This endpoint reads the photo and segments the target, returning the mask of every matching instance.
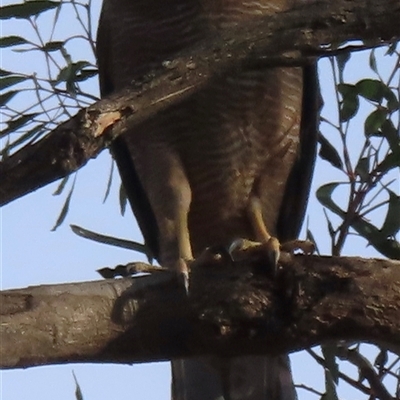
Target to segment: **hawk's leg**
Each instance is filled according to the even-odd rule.
[[[178,154],[170,146],[154,146],[149,149],[143,149],[143,159],[139,169],[144,172],[143,181],[148,197],[157,222],[159,233],[160,253],[159,260],[162,266],[174,269],[187,290],[188,288],[188,267],[187,262],[193,259],[188,226],[188,216],[191,200],[191,189],[185,171]]]
[[[279,259],[280,253],[280,243],[277,238],[272,236],[268,231],[263,219],[262,212],[262,207],[260,199],[256,196],[253,195],[250,199],[248,212],[252,226],[253,227],[256,239],[265,246],[267,255],[274,274],[276,273],[277,265]]]
[[[189,272],[187,264],[187,261],[192,260],[193,258],[190,241],[188,225],[188,212],[189,208],[184,208],[177,204],[176,217],[175,221],[177,241],[178,241],[178,259],[175,266],[179,278],[181,279],[187,293],[189,289]]]
[[[254,230],[256,239],[265,246],[267,255],[270,265],[273,269],[273,273],[275,274],[277,269],[277,265],[280,255],[280,250],[291,253],[298,249],[302,250],[306,254],[312,254],[314,251],[314,245],[311,241],[294,240],[281,244],[278,239],[269,233],[265,224],[262,214],[262,207],[260,199],[256,196],[252,196],[250,199],[248,212],[252,226]]]

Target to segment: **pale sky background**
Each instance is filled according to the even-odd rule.
[[[88,241],[77,236],[70,230],[69,224],[76,224],[95,231],[133,240],[142,240],[129,209],[124,217],[120,216],[118,198],[119,178],[115,170],[111,193],[106,203],[102,203],[111,163],[108,151],[104,151],[96,160],[92,160],[78,174],[76,186],[69,213],[65,222],[55,233],[51,231],[63,204],[66,194],[56,197],[52,195],[58,184],[52,184],[9,204],[0,210],[0,265],[2,289],[19,288],[35,285],[96,280],[101,279],[95,270],[105,266],[111,267],[143,258],[137,253]],[[125,399],[146,400],[168,400],[170,387],[169,364],[164,362],[129,366],[80,364],[42,367],[1,372],[1,399],[6,400],[44,399],[73,400],[75,387],[72,370],[79,381],[85,400]],[[325,162],[318,159],[307,216],[312,231],[323,254],[329,254],[330,245],[322,208],[314,197],[315,190],[324,183],[344,179]],[[292,356],[292,366],[296,383],[302,383],[321,391],[324,387],[323,370],[303,351]],[[2,53],[2,69],[40,72],[43,68],[40,55],[6,52]],[[336,122],[335,106],[332,101],[333,85],[327,60],[320,63],[320,76],[326,107],[324,114]],[[368,65],[368,54],[355,54],[352,68],[345,71],[348,81],[355,82],[364,76],[371,75]],[[380,256],[371,248],[367,248],[365,240],[353,236],[345,248],[344,255]],[[17,33],[28,38],[29,31],[26,24],[11,19],[2,24],[2,37]],[[57,25],[56,38],[64,38],[77,27],[72,13]],[[366,397],[341,382],[339,389],[341,399],[353,400]],[[85,59],[92,56],[87,48],[78,46],[69,50],[79,59]],[[350,145],[354,149],[361,147],[361,140],[355,131],[350,137]],[[317,399],[312,393],[299,389],[299,400]],[[379,63],[384,73],[390,71],[391,66],[387,59]],[[335,140],[335,132],[323,130],[329,139]],[[94,93],[98,93],[97,82],[93,81],[91,85]],[[376,350],[369,345],[368,354],[376,354]],[[342,371],[355,373],[355,368],[348,367]],[[94,14],[98,15],[100,3],[94,6]],[[43,25],[44,29],[50,30],[51,26]],[[3,0],[3,4],[14,3]]]

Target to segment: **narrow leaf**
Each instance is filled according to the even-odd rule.
[[[7,5],[0,8],[0,19],[20,18],[25,19],[42,13],[46,11],[60,6],[60,2],[56,2],[43,0],[38,0],[34,1],[29,1],[18,4]]]
[[[381,231],[382,235],[386,237],[391,237],[389,236],[395,237],[398,232],[399,232],[400,228],[400,197],[393,192],[387,188],[389,195],[389,204],[388,209],[385,220],[382,226]]]
[[[6,36],[8,37],[4,37],[0,38],[0,48],[2,48],[14,46],[22,44],[30,43],[27,40],[19,36]]]
[[[370,171],[370,158],[368,157],[363,157],[359,159],[357,165],[355,169],[355,173],[364,181],[366,181],[368,179]]]
[[[375,49],[373,49],[370,51],[369,60],[369,65],[372,70],[373,71],[377,74],[378,74],[377,67],[375,52]]]
[[[18,93],[20,93],[17,91],[10,91],[0,95],[0,106],[4,106]]]
[[[128,240],[102,234],[92,231],[76,225],[70,225],[73,232],[79,236],[96,242],[132,250],[139,252],[143,254],[147,254],[147,247],[143,244]]]
[[[121,215],[124,215],[126,210],[127,202],[127,196],[124,188],[122,184],[121,183],[119,193],[119,197],[120,209]]]
[[[345,122],[349,120],[357,113],[359,106],[358,91],[354,85],[344,84],[339,84],[337,87],[342,97],[342,101],[341,101],[339,110],[341,122]]]
[[[0,138],[11,133],[14,133],[20,128],[26,124],[30,122],[38,115],[40,114],[37,113],[34,113],[30,114],[25,114],[14,120],[11,120],[7,122],[7,128],[3,130],[0,134]]]
[[[115,163],[113,159],[111,157],[111,164],[110,171],[107,183],[105,194],[103,200],[103,202],[104,204],[108,197],[109,196],[112,183],[114,170],[114,165]]]
[[[0,77],[14,75],[14,72],[9,72],[11,71],[4,70],[0,68]]]
[[[383,123],[381,127],[380,136],[383,136],[388,142],[389,146],[393,153],[400,150],[400,141],[399,134],[391,119],[386,119]]]
[[[50,41],[52,42],[48,42],[43,46],[40,49],[46,52],[58,51],[59,50],[64,46],[64,42],[62,41]]]
[[[370,114],[369,114],[364,123],[364,127],[365,135],[368,136],[372,135],[375,133],[380,131],[383,125],[387,118],[388,114],[387,110],[383,108],[378,108]]]
[[[351,57],[351,53],[350,51],[348,52],[343,52],[339,54],[336,58],[337,63],[339,72],[339,82],[343,82],[343,75],[345,67],[348,61],[349,61]]]
[[[28,77],[17,75],[19,76],[15,75],[11,76],[9,75],[5,77],[0,79],[0,89],[3,90],[8,87],[12,86],[29,79]]]
[[[53,196],[57,196],[61,194],[65,188],[66,185],[69,180],[70,176],[69,174],[68,176],[64,177],[61,181],[57,188],[53,193]]]
[[[94,76],[98,75],[98,70],[96,69],[84,69],[86,70],[81,70],[79,74],[76,75],[76,80],[77,82],[81,82],[86,80]]]
[[[319,188],[316,192],[316,196],[318,200],[319,200],[321,204],[337,214],[342,216],[344,212],[333,202],[332,196],[333,192],[341,183],[337,182],[333,182],[324,185]]]
[[[76,175],[75,175],[73,183],[69,193],[68,194],[64,204],[55,224],[51,231],[55,231],[64,221],[67,214],[68,214],[70,203],[74,189],[76,180]]]
[[[381,102],[385,95],[387,88],[385,84],[382,81],[373,79],[364,79],[356,83],[356,87],[359,95],[369,100],[379,103]]]
[[[75,375],[74,371],[72,371],[72,372],[74,379],[76,387],[75,388],[75,394],[76,400],[83,400],[83,395],[79,384]]]
[[[26,132],[17,139],[13,141],[10,145],[10,149],[12,149],[20,145],[25,143],[31,139],[35,137],[35,135],[38,135],[38,133],[43,132],[45,128],[45,124],[41,124],[34,127]]]
[[[394,259],[400,259],[400,243],[393,239],[385,237],[379,229],[359,216],[356,216],[350,223],[352,228],[362,237],[366,239],[377,251],[389,258]],[[343,219],[346,219],[346,212],[344,211],[333,201],[332,196],[333,192],[340,183],[330,183],[320,187],[316,192],[316,196],[320,203]]]
[[[319,156],[323,159],[330,163],[332,166],[341,170],[342,170],[343,164],[338,152],[337,151],[335,147],[320,133],[318,137],[318,140],[320,144]]]
[[[396,168],[400,168],[400,148],[395,152],[389,153],[381,163],[377,166],[376,171],[382,173],[380,174],[385,174],[389,171]]]

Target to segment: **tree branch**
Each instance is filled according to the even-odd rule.
[[[321,2],[259,20],[248,25],[228,30],[223,36],[209,38],[174,60],[166,60],[158,70],[153,71],[124,93],[118,93],[79,112],[76,116],[65,122],[39,142],[25,147],[13,155],[0,162],[0,206],[80,169],[91,158],[96,157],[115,137],[135,127],[144,120],[150,118],[161,110],[186,98],[202,87],[213,77],[229,69],[257,66],[301,65],[313,58],[334,54],[337,50],[332,43],[340,43],[352,40],[363,40],[369,42],[364,48],[372,47],[400,38],[400,4],[398,0],[336,0],[329,3]]]
[[[254,249],[244,262],[233,262],[223,255],[206,252],[192,265],[190,295],[186,296],[173,273],[161,271],[142,277],[69,284],[32,287],[24,289],[3,291],[0,295],[1,323],[1,368],[15,368],[71,362],[128,363],[160,360],[209,354],[225,356],[235,356],[243,354],[277,354],[295,351],[332,340],[355,340],[379,344],[400,353],[400,262],[372,259],[284,255],[276,279],[268,277],[263,250]]]

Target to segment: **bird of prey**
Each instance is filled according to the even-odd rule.
[[[207,247],[217,245],[230,245],[235,238],[244,238],[265,243],[277,258],[280,243],[296,238],[303,219],[309,190],[316,146],[316,87],[314,66],[269,68],[259,66],[229,71],[210,80],[207,85],[184,101],[167,109],[116,140],[111,149],[119,170],[126,193],[147,245],[160,264],[186,274],[187,262],[197,256]],[[284,11],[292,6],[292,0],[103,0],[97,39],[97,54],[102,96],[125,88],[165,60],[172,60],[177,53],[189,48],[209,35],[258,17]],[[292,400],[296,398],[287,357],[248,356],[222,360],[215,358],[172,360],[172,400]],[[228,372],[228,383],[222,379],[223,370]]]

